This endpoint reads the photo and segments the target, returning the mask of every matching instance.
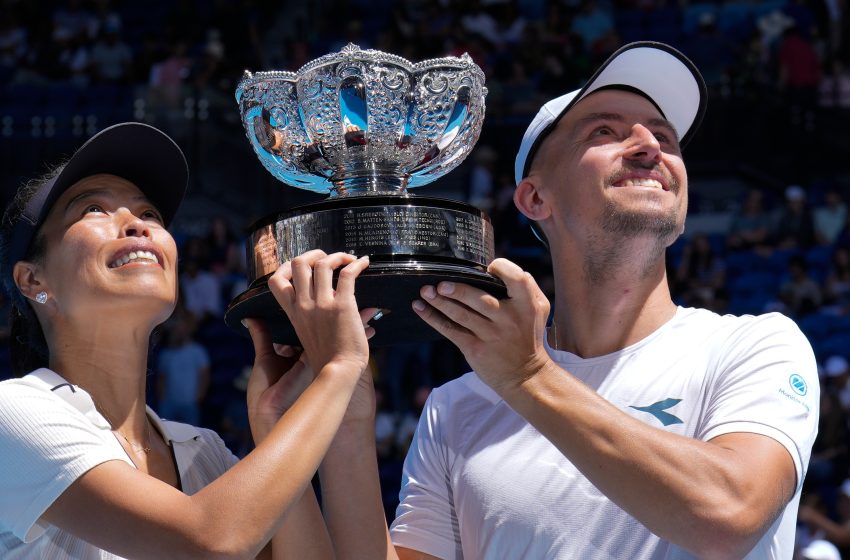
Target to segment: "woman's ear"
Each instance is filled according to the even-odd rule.
[[[47,292],[49,291],[41,276],[40,269],[36,264],[26,261],[18,261],[13,268],[13,279],[16,285],[23,295],[29,299],[35,301],[37,296],[41,292]]]
[[[551,215],[551,209],[545,198],[535,177],[531,176],[523,179],[516,188],[513,197],[515,205],[520,212],[533,221],[538,222],[547,218]]]

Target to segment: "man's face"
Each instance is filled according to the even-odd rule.
[[[687,177],[675,131],[650,101],[640,95],[620,90],[604,90],[592,94],[578,102],[561,120],[544,142],[535,158],[531,173],[541,180],[543,194],[553,209],[552,226],[556,235],[564,233],[581,237],[600,230],[610,235],[662,237],[667,245],[672,242],[683,227],[687,206]]]

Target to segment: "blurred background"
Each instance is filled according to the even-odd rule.
[[[523,130],[544,101],[580,87],[599,63],[625,42],[644,39],[663,41],[683,50],[701,70],[709,87],[708,113],[699,133],[684,152],[690,179],[690,211],[685,235],[668,250],[668,272],[676,303],[736,314],[779,311],[795,319],[813,344],[821,369],[823,387],[821,432],[812,457],[804,503],[847,529],[846,541],[833,537],[841,547],[850,545],[850,498],[847,421],[850,402],[850,229],[846,213],[850,189],[850,39],[850,7],[845,0],[692,1],[608,0],[313,0],[191,0],[136,2],[125,0],[0,1],[0,187],[5,201],[24,180],[39,175],[103,127],[126,120],[144,121],[165,130],[182,146],[191,167],[190,192],[173,226],[181,257],[181,306],[159,336],[150,370],[151,404],[167,417],[198,423],[219,431],[236,454],[245,455],[251,447],[244,402],[245,375],[252,361],[251,343],[230,333],[221,319],[227,303],[245,288],[245,232],[254,219],[317,197],[282,185],[260,166],[244,135],[233,93],[243,70],[296,70],[311,59],[351,44],[393,52],[414,61],[468,52],[487,75],[487,116],[477,148],[460,167],[419,193],[465,200],[487,211],[493,219],[498,253],[532,271],[547,294],[553,292],[548,257],[512,204],[514,158]],[[378,349],[371,357],[379,403],[376,427],[387,516],[394,516],[403,457],[430,389],[467,371],[463,357],[447,342]],[[801,525],[801,542],[824,530],[813,513]],[[0,378],[10,376],[5,343],[0,351]],[[9,334],[0,320],[0,340]],[[0,317],[9,305],[0,298]]]

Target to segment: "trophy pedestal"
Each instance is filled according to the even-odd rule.
[[[369,344],[374,347],[434,340],[440,337],[439,333],[424,322],[412,309],[412,301],[420,299],[419,290],[424,285],[435,285],[443,280],[467,284],[488,292],[499,298],[506,297],[506,289],[501,282],[489,275],[472,271],[444,269],[437,265],[423,266],[416,270],[395,266],[391,263],[374,262],[356,281],[356,295],[359,308],[376,307],[383,310],[384,316],[379,320],[371,323],[377,331]],[[269,327],[274,341],[283,344],[298,345],[298,339],[289,320],[272,295],[265,281],[261,281],[258,285],[239,295],[230,305],[225,315],[225,322],[232,329],[248,337],[247,330],[241,324],[242,318],[251,317],[262,319]],[[328,332],[328,339],[333,341],[333,335]]]
[[[486,266],[494,257],[492,227],[486,215],[474,206],[452,200],[403,194],[375,194],[335,198],[300,207],[265,218],[254,224],[248,244],[248,289],[233,300],[225,313],[225,322],[232,330],[248,335],[240,321],[248,316],[263,319],[270,326],[274,342],[297,345],[297,337],[287,317],[269,290],[267,280],[282,263],[313,249],[321,249],[327,253],[344,252],[357,256],[370,255],[370,267],[356,279],[355,292],[359,308],[376,307],[383,311],[383,317],[373,325],[377,331],[371,342],[375,346],[437,339],[440,335],[417,316],[411,307],[422,286],[447,281],[467,284],[483,290],[500,299],[506,297],[506,289],[500,280],[486,273]]]

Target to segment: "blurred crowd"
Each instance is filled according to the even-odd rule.
[[[146,120],[168,130],[187,148],[194,175],[222,163],[198,158],[202,150],[184,130],[202,120],[220,137],[241,136],[232,94],[243,69],[296,69],[313,58],[352,43],[399,54],[413,61],[467,51],[487,75],[487,118],[478,147],[453,178],[458,196],[489,212],[495,225],[497,252],[533,272],[544,291],[552,295],[552,280],[547,254],[513,206],[512,161],[521,132],[542,102],[580,86],[597,64],[626,41],[652,39],[670,43],[685,52],[701,70],[710,89],[709,117],[686,155],[693,178],[717,170],[748,170],[749,185],[723,200],[724,226],[705,233],[690,230],[668,250],[668,274],[676,303],[736,314],[777,311],[793,317],[812,342],[822,373],[821,421],[801,510],[800,544],[823,537],[850,554],[850,366],[850,195],[842,158],[850,146],[844,138],[850,105],[850,6],[840,0],[695,1],[608,0],[318,0],[311,2],[256,0],[182,0],[144,3],[115,0],[59,0],[51,2],[0,0],[0,160],[8,171],[2,185],[6,196],[21,178],[38,173],[45,154],[68,151],[100,127],[122,120]],[[158,333],[151,364],[150,395],[163,416],[216,428],[237,455],[252,449],[243,397],[253,353],[250,342],[231,333],[221,319],[228,302],[246,288],[244,239],[237,214],[203,213],[175,231],[181,254],[181,306]],[[446,341],[378,349],[371,356],[378,398],[376,431],[387,515],[393,517],[403,458],[430,389],[466,371],[464,359]],[[706,194],[693,190],[691,212],[703,211]],[[207,176],[195,193],[218,193],[215,179]],[[5,343],[0,354],[0,378],[8,373]],[[0,339],[9,335],[0,324]]]

